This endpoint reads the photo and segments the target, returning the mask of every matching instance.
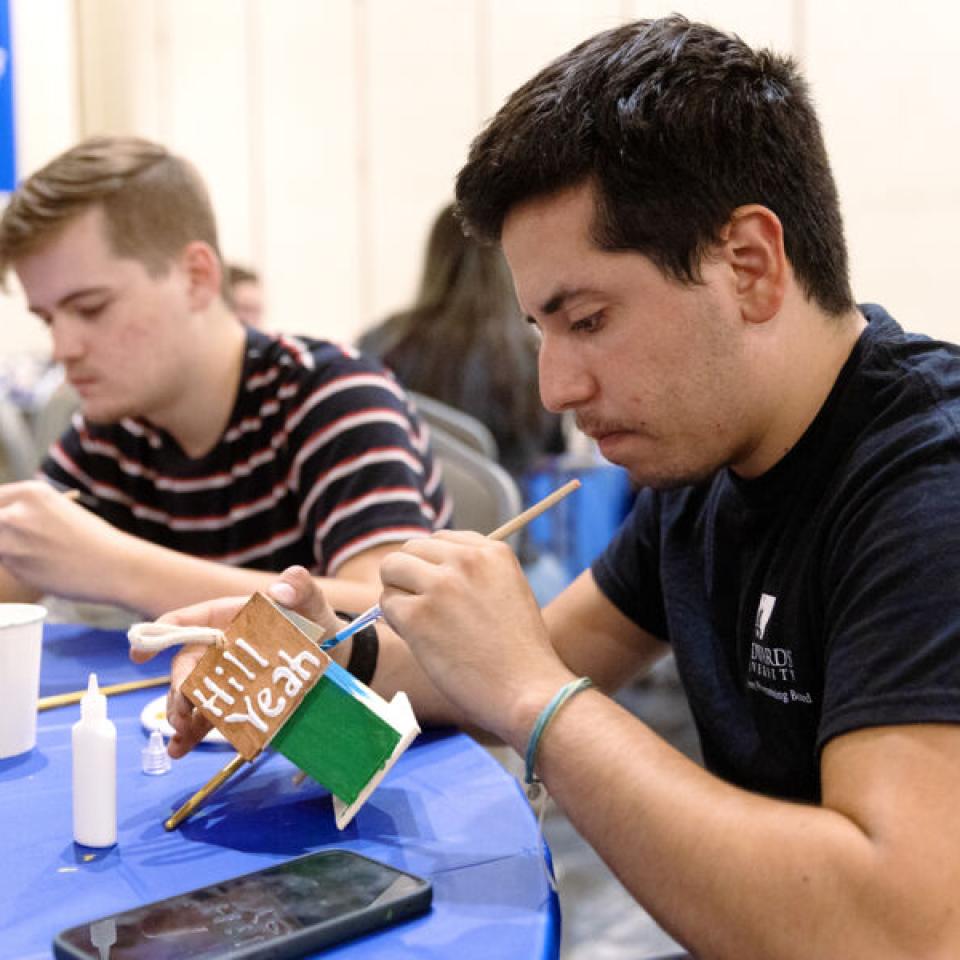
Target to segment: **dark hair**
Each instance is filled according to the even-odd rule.
[[[226,262],[224,266],[221,292],[225,302],[232,310],[236,310],[235,288],[242,284],[254,284],[259,286],[260,282],[259,274],[252,268],[233,262]]]
[[[469,231],[486,242],[498,242],[504,220],[514,205],[586,182],[593,182],[598,200],[592,235],[601,249],[639,251],[679,282],[698,282],[700,262],[736,208],[753,202],[771,209],[782,222],[786,252],[803,291],[829,313],[839,314],[853,307],[840,205],[810,93],[793,60],[765,50],[754,51],[738,38],[676,15],[658,20],[643,20],[598,34],[557,59],[513,94],[474,142],[457,180],[458,211]]]
[[[103,210],[108,242],[116,255],[139,260],[153,275],[163,275],[176,255],[188,244],[197,240],[205,242],[219,255],[216,221],[203,179],[187,161],[170,153],[161,145],[140,138],[96,136],[83,141],[53,159],[18,187],[0,218],[0,277],[15,260],[38,251],[71,221],[95,206]]]
[[[537,377],[537,347],[535,335],[525,320],[517,302],[509,270],[500,250],[465,236],[450,204],[440,211],[433,224],[426,247],[419,289],[414,303],[359,339],[359,348],[381,358],[406,388],[432,397],[472,414],[490,427],[500,449],[501,461],[510,469],[519,469],[544,449],[544,437],[553,423],[540,404]]]
[[[248,283],[259,284],[260,280],[259,275],[254,269],[234,262],[228,262],[225,266],[225,270],[226,282],[229,288],[242,283]]]

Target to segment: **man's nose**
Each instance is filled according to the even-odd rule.
[[[597,384],[593,374],[578,354],[575,345],[551,343],[546,336],[541,343],[539,357],[539,381],[541,400],[544,406],[552,412],[559,413],[569,410],[575,410],[592,399],[596,392]]]
[[[58,363],[66,363],[81,356],[85,350],[84,338],[77,324],[72,323],[70,319],[61,315],[55,315],[51,320],[49,328],[52,340],[52,359]]]

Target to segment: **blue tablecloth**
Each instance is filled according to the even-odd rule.
[[[37,746],[32,753],[0,762],[0,957],[49,959],[51,939],[58,930],[104,915],[247,872],[326,847],[349,848],[433,880],[435,901],[428,915],[323,953],[338,958],[438,958],[546,958],[558,956],[560,927],[558,902],[548,883],[536,822],[517,783],[469,737],[450,731],[424,733],[406,753],[344,832],[336,830],[329,793],[310,781],[298,787],[291,782],[296,769],[278,754],[269,753],[236,775],[175,832],[166,832],[161,823],[234,755],[229,748],[203,745],[161,777],[141,773],[141,751],[146,742],[139,713],[164,687],[110,697],[108,711],[118,730],[118,845],[98,853],[72,842],[70,727],[79,718],[78,704],[40,713]],[[84,688],[88,671],[96,670],[101,686],[169,671],[169,656],[139,667],[128,661],[123,634],[72,626],[47,625],[41,674],[41,696]]]

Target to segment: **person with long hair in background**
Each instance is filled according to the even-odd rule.
[[[509,270],[500,250],[465,236],[451,204],[437,215],[428,237],[418,294],[410,307],[393,315],[359,339],[358,346],[364,352],[380,358],[406,388],[444,402],[477,418],[489,428],[498,446],[500,463],[517,476],[545,453],[562,452],[563,440],[559,417],[544,410],[539,398],[537,380],[537,339],[535,331],[523,322]]]

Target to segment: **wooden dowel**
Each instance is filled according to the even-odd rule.
[[[111,695],[135,691],[170,684],[170,675],[166,675],[99,687],[100,694]],[[81,698],[87,692],[85,689],[72,692],[44,697],[38,700],[38,712],[48,709],[80,702]]]
[[[185,819],[211,794],[247,762],[240,754],[236,754],[226,766],[222,769],[164,822],[164,828],[168,831],[172,831]]]
[[[506,539],[521,529],[534,519],[539,516],[559,501],[581,486],[580,480],[574,478],[556,490],[490,533],[487,538],[494,540],[502,540]]]

